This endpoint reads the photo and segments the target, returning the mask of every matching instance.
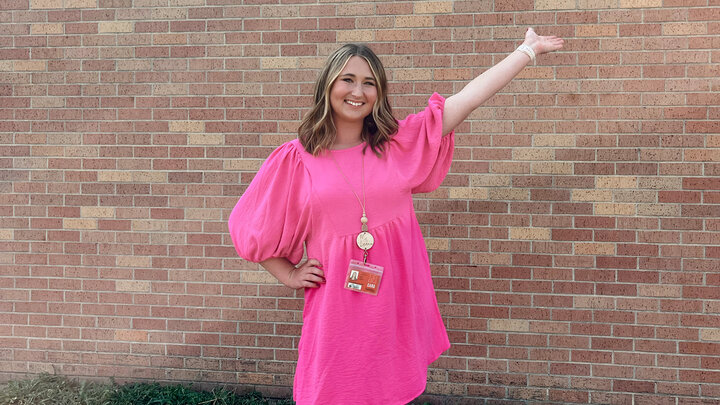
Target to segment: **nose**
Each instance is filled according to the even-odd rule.
[[[361,83],[357,83],[352,87],[352,92],[350,93],[354,96],[362,96],[363,92],[362,89],[362,85]]]

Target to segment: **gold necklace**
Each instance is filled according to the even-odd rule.
[[[329,152],[332,159],[343,178],[348,185],[358,201],[362,209],[362,215],[360,219],[361,225],[361,231],[356,238],[356,243],[358,247],[364,251],[364,258],[363,262],[366,263],[367,259],[367,252],[374,244],[374,238],[372,234],[368,232],[368,225],[367,227],[368,219],[366,213],[366,196],[364,178],[364,151],[361,160],[361,180],[363,199],[358,196],[349,180],[341,169],[332,152]]]

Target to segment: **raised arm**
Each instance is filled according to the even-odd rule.
[[[443,118],[443,135],[448,134],[467,118],[469,114],[510,82],[531,60],[530,56],[524,52],[516,50],[500,62],[471,81],[458,93],[447,98],[444,109]],[[528,28],[523,45],[530,47],[536,55],[547,53],[560,49],[564,42],[561,38],[553,36],[538,36],[532,28]]]

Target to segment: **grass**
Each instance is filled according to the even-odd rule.
[[[281,400],[267,399],[257,392],[240,395],[223,388],[217,388],[212,391],[200,391],[184,385],[161,385],[157,383],[141,383],[122,385],[111,383],[83,382],[56,375],[42,374],[30,380],[14,381],[0,387],[0,405],[290,405],[295,403],[289,399]]]

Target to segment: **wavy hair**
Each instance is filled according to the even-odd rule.
[[[335,140],[336,130],[333,120],[329,94],[333,84],[351,57],[356,56],[362,57],[369,65],[376,83],[377,93],[377,99],[370,114],[364,120],[361,138],[380,157],[386,145],[398,128],[398,124],[392,113],[387,96],[387,79],[383,65],[377,56],[368,46],[361,44],[346,44],[330,55],[315,84],[314,101],[311,110],[303,119],[298,130],[299,140],[307,152],[316,156],[324,150],[329,149]]]

